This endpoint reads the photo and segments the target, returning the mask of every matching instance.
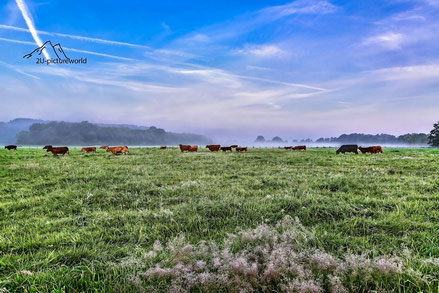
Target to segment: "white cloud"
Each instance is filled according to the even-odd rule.
[[[248,45],[243,48],[234,51],[240,54],[249,55],[260,57],[281,57],[287,55],[287,52],[274,45]]]
[[[387,81],[405,80],[418,81],[416,80],[426,81],[428,79],[434,78],[436,81],[439,76],[439,64],[428,64],[426,65],[419,65],[396,67],[384,68],[372,71],[366,72],[367,76],[366,79],[370,80]]]
[[[362,45],[367,46],[377,46],[387,50],[397,50],[401,49],[402,45],[407,42],[407,36],[401,33],[389,32],[387,33],[381,34],[370,37],[366,39],[362,42]]]
[[[265,14],[270,15],[275,18],[278,18],[296,14],[325,14],[334,13],[337,9],[337,7],[328,1],[323,0],[319,1],[309,0],[298,0],[287,4],[276,6],[271,7],[261,10],[261,13]]]

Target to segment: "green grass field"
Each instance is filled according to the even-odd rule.
[[[185,235],[184,245],[200,250],[200,242],[215,243],[220,247],[226,246],[231,233],[237,235],[242,231],[263,227],[280,231],[275,225],[288,215],[301,221],[304,231],[301,235],[296,228],[293,239],[302,239],[296,248],[327,253],[339,262],[343,262],[348,254],[361,255],[371,259],[383,256],[398,258],[398,268],[389,271],[372,265],[364,276],[344,271],[340,275],[341,281],[349,291],[439,292],[439,149],[385,149],[382,155],[335,155],[335,148],[312,149],[302,152],[256,148],[246,153],[211,153],[203,150],[197,153],[180,153],[178,149],[132,148],[127,156],[115,156],[100,149],[96,154],[83,154],[77,149],[71,150],[69,156],[56,158],[40,149],[0,150],[0,292],[19,292],[110,291],[129,292],[158,290],[169,291],[175,278],[171,274],[155,275],[146,273],[159,264],[165,268],[180,262],[187,265],[201,254],[189,253],[187,259],[177,259],[173,239]],[[234,278],[229,285],[207,284],[196,280],[191,288],[185,280],[180,287],[193,291],[238,291],[237,279],[247,280],[260,291],[288,291],[279,278],[268,281],[266,287],[257,287],[247,274],[232,265]],[[331,269],[320,269],[297,259],[313,276],[301,276],[321,282],[320,289],[305,288],[293,283],[290,291],[328,291]],[[232,253],[255,247],[241,240],[231,245]],[[266,236],[256,236],[250,239],[261,242]],[[153,246],[160,241],[164,248]]]

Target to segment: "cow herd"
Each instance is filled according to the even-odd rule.
[[[351,145],[343,145],[338,149],[336,150],[336,154],[354,153],[358,155],[358,149],[364,154],[368,153],[373,154],[383,153],[383,150],[381,146],[375,146],[363,147],[353,144]],[[223,151],[224,152],[236,150],[236,152],[247,152],[248,147],[240,147],[237,145],[224,146],[218,145],[207,145],[206,148],[213,152]],[[121,146],[111,147],[107,145],[104,145],[99,147],[100,148],[112,153],[115,155],[119,154],[128,155],[128,146]],[[55,156],[59,154],[64,155],[69,153],[69,149],[67,146],[61,147],[54,147],[51,145],[47,145],[42,148],[51,153]],[[179,144],[180,152],[198,152],[198,145],[185,145]],[[302,151],[306,151],[307,147],[304,145],[300,146],[285,146],[284,149],[287,150]],[[80,150],[85,153],[96,152],[97,148],[95,147],[84,147]],[[17,150],[17,145],[7,145],[4,149],[13,150]],[[168,146],[161,146],[160,149],[162,150],[166,150]]]
[[[307,147],[304,145],[300,146],[285,146],[284,149],[287,150],[301,151],[303,151],[301,150],[306,151]]]
[[[342,153],[343,154],[350,152],[357,154],[359,149],[363,154],[369,153],[372,154],[383,153],[382,147],[380,146],[360,147],[357,145],[342,145],[336,152],[336,154]]]

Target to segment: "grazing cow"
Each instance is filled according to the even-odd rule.
[[[239,146],[237,145],[232,145],[229,147],[233,148],[237,148]]]
[[[295,146],[293,149],[296,151],[300,151],[301,150],[306,151],[306,146]]]
[[[91,152],[96,152],[96,147],[85,147],[80,150],[86,153]]]
[[[162,150],[166,150],[167,148],[167,146],[161,146],[160,149]]]
[[[219,145],[207,145],[206,148],[207,148],[212,152],[219,151],[221,146]]]
[[[224,152],[228,151],[232,152],[232,147],[230,146],[228,147],[221,147],[220,149]]]
[[[121,153],[124,155],[127,155],[128,153],[128,147],[126,146],[120,146],[116,147],[111,147],[107,148],[106,152],[111,152],[115,155]]]
[[[383,153],[382,147],[380,146],[369,146],[371,147],[362,148],[364,147],[359,147],[359,149],[363,154],[370,153],[370,154]]]
[[[17,146],[15,145],[8,145],[4,147],[5,149],[12,150],[17,150]]]
[[[181,152],[188,151],[190,151],[188,150],[192,147],[189,145],[185,145],[179,144],[179,145]]]
[[[236,150],[238,152],[245,152],[243,151],[247,152],[247,147],[237,147]]]
[[[342,145],[336,152],[336,154],[350,152],[357,154],[358,154],[358,145]]]
[[[284,149],[287,150],[292,150],[293,148],[293,146],[285,146]]]
[[[109,148],[109,146],[108,145],[104,145],[99,147],[101,149],[105,149],[105,150]]]
[[[191,145],[188,151],[191,152],[197,152],[198,148],[198,146],[197,145],[193,145],[192,147]]]
[[[45,146],[46,150],[46,152],[53,152],[51,153],[55,156],[59,154],[66,155],[64,154],[69,154],[69,148],[65,146],[66,147],[59,147]]]

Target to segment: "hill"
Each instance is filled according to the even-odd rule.
[[[12,144],[16,143],[16,136],[20,131],[24,131],[28,130],[32,124],[39,123],[47,123],[48,121],[41,120],[37,119],[21,118],[17,118],[7,122],[0,122],[0,144]]]
[[[145,129],[142,127],[130,127],[126,126],[120,127],[110,127],[93,124],[85,121],[78,123],[60,122],[38,123],[31,125],[28,131],[21,131],[17,136],[17,143],[24,145],[44,145],[48,144],[59,145],[94,145],[105,144],[114,145],[118,144],[133,145],[173,145],[181,143],[201,144],[205,144],[210,142],[208,138],[204,136],[195,134],[181,134],[169,132],[153,126]]]

